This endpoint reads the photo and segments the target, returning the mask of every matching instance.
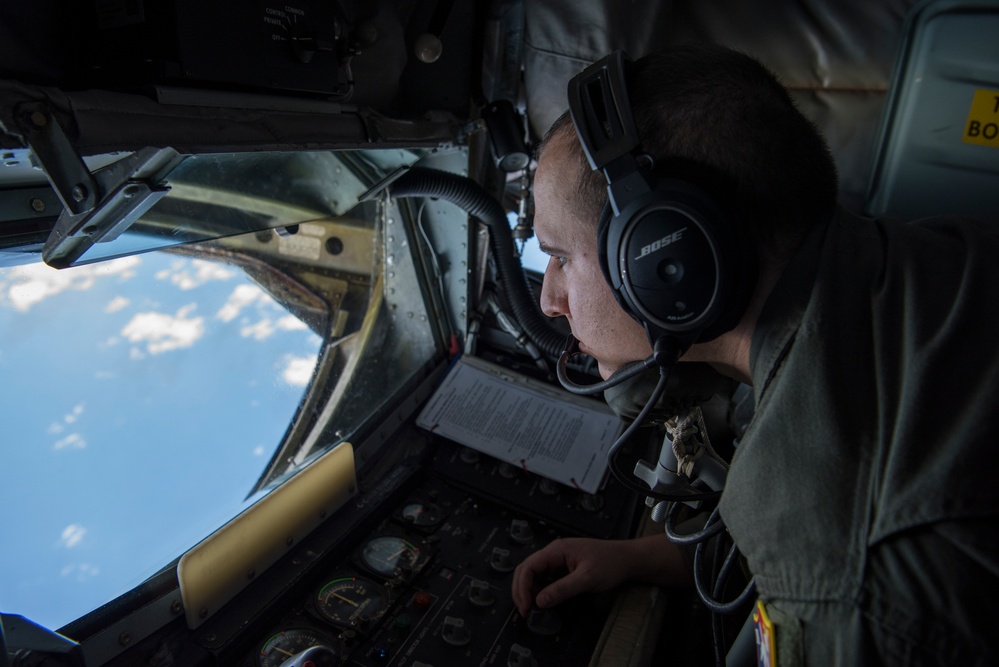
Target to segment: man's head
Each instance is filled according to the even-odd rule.
[[[797,110],[786,90],[767,69],[749,57],[721,47],[701,44],[678,47],[641,58],[630,68],[627,84],[643,150],[658,162],[691,161],[720,176],[715,187],[749,227],[744,233],[756,246],[764,272],[781,266],[812,226],[828,220],[834,211],[837,186],[835,165],[815,126]],[[606,181],[602,173],[591,171],[567,113],[551,127],[540,147],[536,179],[536,232],[542,247],[568,260],[564,265],[554,258],[547,269],[541,305],[551,315],[566,315],[584,349],[596,357],[604,377],[623,363],[647,355],[649,346],[640,325],[621,311],[601,274],[597,260],[596,224],[606,201]],[[592,301],[584,311],[581,292],[585,290]]]

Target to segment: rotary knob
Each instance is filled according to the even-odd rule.
[[[532,651],[528,648],[519,644],[513,644],[508,654],[507,663],[507,667],[537,667],[537,661],[534,657]]]
[[[490,566],[495,572],[502,573],[506,573],[512,571],[515,566],[511,557],[511,551],[498,547],[494,547],[491,554],[490,561]]]
[[[497,598],[491,586],[487,582],[479,580],[474,580],[469,584],[468,597],[472,604],[481,607],[487,607],[492,605],[496,602]]]
[[[443,623],[441,635],[443,640],[449,644],[456,646],[463,646],[468,644],[471,640],[471,634],[462,618],[456,617],[446,616]]]
[[[510,526],[510,536],[513,541],[519,544],[527,544],[533,541],[534,537],[534,532],[529,522],[522,519],[513,519]]]

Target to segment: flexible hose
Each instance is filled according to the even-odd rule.
[[[426,168],[414,167],[390,184],[390,192],[393,197],[401,198],[425,196],[442,199],[456,205],[486,224],[489,230],[490,248],[496,264],[497,278],[516,318],[528,336],[540,350],[550,358],[558,358],[564,346],[565,336],[550,325],[541,311],[516,253],[508,221],[501,205],[480,185],[472,179],[448,172]]]

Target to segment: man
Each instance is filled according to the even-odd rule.
[[[775,628],[777,664],[849,665],[868,664],[999,664],[999,638],[991,605],[999,591],[999,500],[994,449],[999,430],[999,361],[994,340],[999,320],[994,294],[999,286],[999,234],[973,222],[944,219],[909,224],[861,219],[836,207],[836,170],[823,140],[773,76],[755,60],[720,47],[690,44],[636,60],[627,79],[643,149],[660,165],[679,157],[720,175],[715,190],[739,215],[759,258],[759,272],[741,318],[717,337],[694,341],[680,361],[705,361],[720,372],[753,386],[757,411],[736,452],[720,505],[721,515],[756,580],[762,611]],[[548,315],[566,317],[582,351],[596,358],[603,379],[652,351],[645,328],[618,305],[598,265],[597,220],[606,200],[606,181],[588,165],[568,115],[551,128],[540,149],[535,184],[535,232],[549,259],[540,303]],[[625,541],[559,540],[526,559],[515,571],[512,594],[522,615],[533,604],[546,609],[585,591],[607,590],[628,579],[685,586],[691,578],[678,547],[659,536]],[[561,576],[549,585],[539,583],[548,575]]]

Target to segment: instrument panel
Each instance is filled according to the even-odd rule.
[[[306,596],[302,594],[241,660],[242,667],[336,666],[340,665],[438,667],[453,665],[504,665],[524,667],[535,665],[585,664],[596,643],[611,600],[610,596],[585,596],[567,608],[531,611],[525,619],[516,612],[510,594],[513,570],[522,559],[555,538],[566,535],[603,533],[610,524],[620,531],[630,524],[637,505],[633,496],[613,487],[591,498],[517,470],[513,476],[499,462],[448,444],[440,449],[431,467],[418,473],[419,481],[401,499],[384,508],[382,517],[338,562],[323,563]],[[547,514],[536,511],[547,506]]]

